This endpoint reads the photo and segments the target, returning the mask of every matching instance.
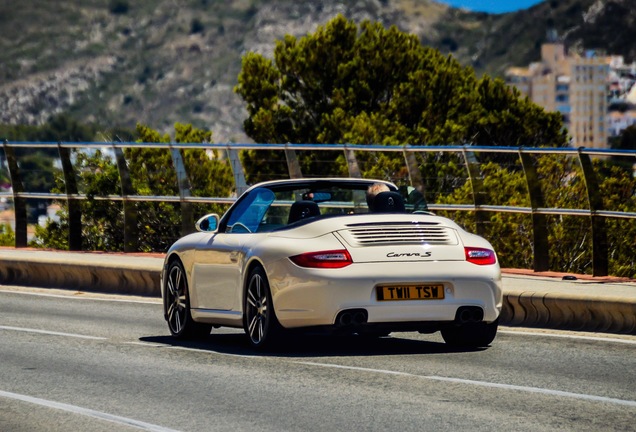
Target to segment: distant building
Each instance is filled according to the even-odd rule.
[[[608,136],[611,137],[619,136],[623,130],[631,126],[636,125],[636,110],[629,110],[624,112],[618,111],[612,111],[608,113]]]
[[[568,54],[563,43],[557,40],[556,34],[552,32],[548,36],[549,41],[541,46],[541,60],[526,67],[512,67],[506,70],[506,80],[508,84],[515,87],[532,101],[550,111],[557,111],[561,113],[572,140],[570,145],[577,147],[608,148],[608,137],[618,135],[622,129],[632,124],[636,113],[636,63],[626,65],[622,56],[607,56],[599,51],[588,50],[583,54]],[[621,105],[620,113],[609,114],[610,106]]]

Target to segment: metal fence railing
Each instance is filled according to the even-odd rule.
[[[474,211],[477,234],[482,234],[489,213],[513,213],[530,215],[532,220],[533,267],[535,271],[548,271],[548,234],[546,218],[551,215],[584,217],[589,219],[592,242],[593,275],[608,275],[608,254],[606,218],[636,220],[636,212],[604,208],[598,177],[592,162],[594,158],[604,159],[616,156],[632,163],[636,162],[636,150],[619,151],[602,149],[482,147],[470,146],[409,146],[310,144],[246,144],[93,142],[54,143],[50,142],[5,142],[2,146],[3,153],[0,168],[8,171],[11,189],[0,191],[0,198],[13,201],[15,234],[15,247],[27,246],[27,205],[30,200],[57,200],[65,202],[68,210],[69,248],[73,250],[81,249],[82,212],[80,203],[88,198],[78,187],[72,150],[88,152],[106,148],[113,156],[119,175],[121,193],[89,197],[94,200],[118,201],[123,203],[125,251],[136,251],[135,224],[137,218],[135,202],[166,202],[179,203],[182,216],[182,232],[188,232],[192,226],[192,203],[230,205],[246,187],[246,173],[239,158],[239,151],[250,150],[283,152],[289,178],[304,177],[298,153],[340,152],[344,155],[348,176],[362,177],[358,155],[366,153],[392,153],[403,159],[402,180],[411,186],[425,191],[430,179],[423,175],[422,154],[453,154],[460,161],[472,191],[472,202],[456,204],[428,203],[432,211]],[[192,196],[181,150],[200,149],[222,152],[232,168],[236,193],[232,196],[214,197]],[[586,189],[586,203],[578,208],[549,207],[545,197],[546,185],[541,186],[541,174],[537,172],[535,158],[543,155],[562,155],[569,158],[578,165]],[[173,166],[177,174],[178,195],[139,195],[133,188],[128,164],[124,151],[126,149],[167,149],[170,153]],[[488,202],[485,192],[488,179],[481,170],[484,159],[500,157],[518,164],[518,171],[523,173],[527,189],[527,205],[496,205]],[[25,170],[20,161],[20,154],[38,149],[56,153],[63,176],[65,193],[27,190],[22,180]],[[563,185],[554,184],[547,187],[558,188]]]

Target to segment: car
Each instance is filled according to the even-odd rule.
[[[440,333],[448,345],[474,348],[489,346],[496,336],[502,304],[501,273],[496,253],[488,241],[463,229],[450,219],[429,212],[423,194],[412,186],[399,188],[393,183],[380,180],[347,178],[301,178],[259,183],[246,190],[223,215],[207,214],[195,223],[196,231],[177,240],[167,252],[161,276],[161,289],[165,318],[172,336],[179,338],[207,337],[213,327],[243,328],[252,347],[257,349],[284,344],[286,335],[292,331],[317,331],[375,338],[398,332]],[[376,196],[369,191],[380,189]]]

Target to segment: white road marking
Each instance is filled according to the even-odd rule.
[[[104,337],[100,337],[70,333],[57,332],[37,329],[6,326],[0,326],[0,330],[4,330],[24,332],[58,336],[70,337],[77,338],[93,340],[108,340]]]
[[[498,333],[505,334],[524,335],[544,337],[549,337],[595,341],[608,342],[628,344],[636,345],[636,340],[626,339],[622,339],[610,337],[589,336],[579,335],[565,334],[541,332],[521,331],[503,330],[499,329]]]
[[[176,430],[132,419],[81,407],[33,397],[4,391],[0,390],[0,397],[12,399],[30,403],[46,407],[83,415],[128,426],[130,426],[149,431],[158,432],[177,432]]]
[[[565,397],[577,399],[616,404],[636,408],[636,401],[625,400],[600,396],[591,395],[533,387],[521,386],[480,381],[457,378],[434,376],[415,375],[410,373],[379,369],[367,368],[315,362],[304,362],[298,361],[292,363],[321,367],[353,370],[391,375],[397,375],[415,378],[464,384],[508,390],[520,391],[555,396]]]
[[[636,408],[636,401],[625,400],[600,396],[577,393],[534,387],[522,386],[481,381],[435,376],[427,376],[423,378],[434,380],[464,384],[519,391],[571,398],[591,401],[596,402],[602,402],[626,406]]]
[[[140,304],[161,304],[161,298],[154,298],[154,300],[143,300],[123,298],[125,296],[120,294],[118,299],[115,294],[107,294],[93,293],[82,291],[74,291],[67,294],[56,294],[18,290],[12,290],[0,289],[0,293],[18,294],[54,298],[70,299],[77,300],[90,300],[112,302],[137,303]],[[98,296],[104,296],[102,297],[96,297]]]

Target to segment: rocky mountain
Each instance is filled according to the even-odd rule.
[[[270,56],[277,40],[288,34],[300,37],[312,31],[339,13],[357,21],[368,19],[418,35],[422,42],[454,55],[464,64],[473,66],[479,74],[500,75],[508,65],[524,65],[539,58],[539,50],[548,30],[555,29],[572,49],[601,48],[610,53],[622,54],[630,61],[636,59],[636,7],[633,0],[547,0],[528,10],[500,15],[476,13],[450,8],[430,0],[319,0],[308,2],[285,0],[129,0],[0,0],[0,123],[19,124],[40,124],[54,114],[65,112],[83,122],[94,122],[109,128],[113,126],[131,127],[140,122],[158,130],[171,131],[175,122],[191,123],[212,130],[215,142],[242,142],[250,140],[242,133],[242,122],[246,116],[241,99],[234,92],[242,54],[252,50]]]

